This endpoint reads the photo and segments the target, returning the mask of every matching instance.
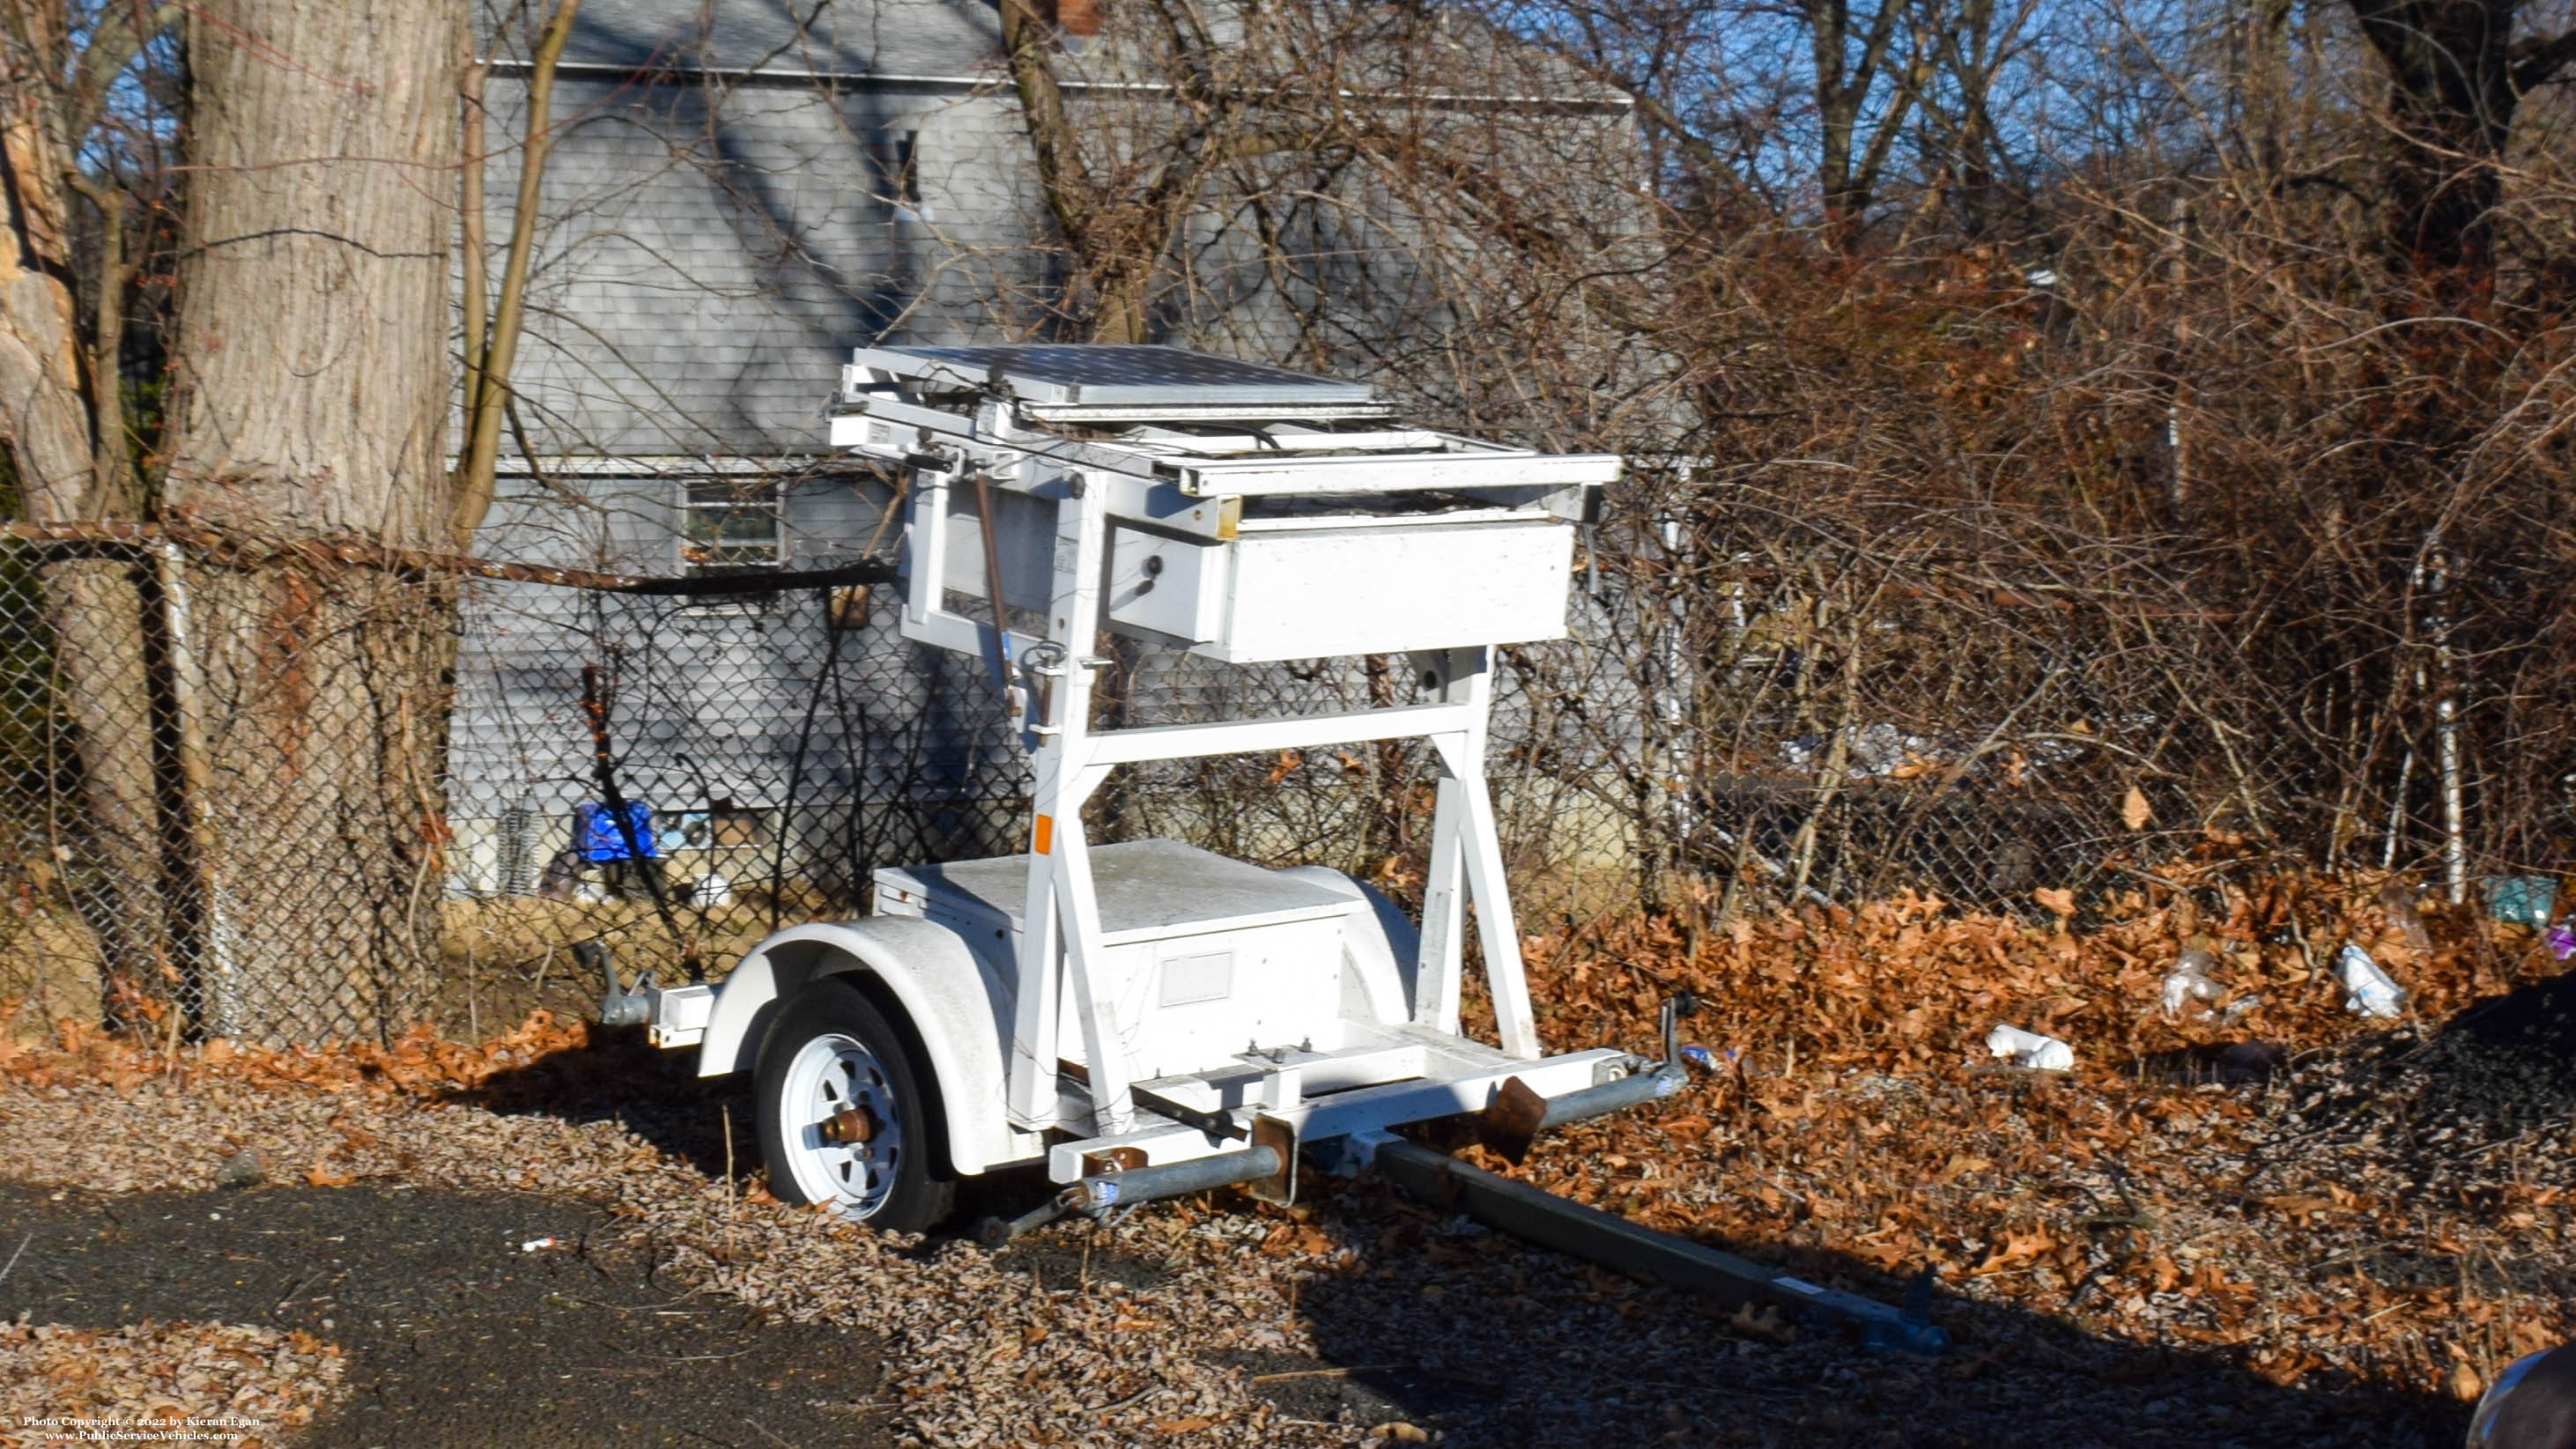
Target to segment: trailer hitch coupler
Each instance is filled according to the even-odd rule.
[[[581,966],[600,975],[605,983],[597,1015],[601,1025],[609,1027],[641,1026],[650,1023],[652,979],[649,972],[639,977],[631,988],[625,986],[605,947],[594,939],[573,943],[570,952]]]

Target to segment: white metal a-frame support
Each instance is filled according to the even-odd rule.
[[[1273,717],[1099,731],[1087,727],[1098,660],[1088,654],[1100,629],[1108,492],[1080,471],[1006,486],[1054,505],[1053,581],[1043,638],[1012,630],[1007,656],[995,624],[946,609],[950,493],[964,484],[957,472],[920,469],[912,487],[907,635],[961,652],[1022,661],[1036,688],[1012,681],[1010,707],[1033,761],[1033,817],[1007,1098],[1012,1123],[1033,1132],[1063,1123],[1058,1032],[1067,988],[1080,1026],[1095,1132],[1118,1135],[1135,1129],[1136,1110],[1114,1002],[1094,989],[1104,943],[1081,810],[1116,765],[1405,738],[1427,738],[1437,752],[1439,773],[1414,1013],[1415,1025],[1452,1036],[1458,1031],[1467,907],[1473,905],[1503,1053],[1532,1061],[1540,1055],[1484,766],[1491,704],[1491,650],[1481,646],[1410,655],[1432,699],[1426,703],[1328,715]],[[952,586],[968,596],[989,593],[981,580],[959,579]]]

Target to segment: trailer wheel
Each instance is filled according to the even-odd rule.
[[[843,1218],[894,1231],[922,1232],[949,1215],[956,1187],[935,1157],[928,1122],[929,1095],[901,1035],[855,987],[834,977],[811,983],[783,1003],[762,1047],[757,1073],[758,1124],[771,1192],[782,1201],[801,1204],[828,1203]]]

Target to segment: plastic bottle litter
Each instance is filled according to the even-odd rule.
[[[2214,1005],[2223,996],[2223,991],[2209,974],[2216,964],[2215,957],[2203,944],[2192,944],[2183,951],[2175,966],[2162,983],[2161,1004],[2166,1017],[2179,1018],[2194,1001],[2206,1006]]]
[[[2547,927],[2554,910],[2558,882],[2551,876],[2489,876],[2482,883],[2490,916],[2500,922],[2526,925],[2536,930]]]
[[[2376,1018],[2394,1018],[2401,1014],[2406,993],[2375,961],[2368,953],[2357,945],[2346,944],[2338,954],[2336,961],[2337,976],[2347,993],[2345,1004],[2347,1011]]]
[[[2074,1060],[2071,1046],[2065,1041],[2006,1025],[1996,1025],[1989,1034],[1986,1044],[1993,1055],[2010,1061],[2013,1065],[2033,1070],[2060,1071],[2071,1070]]]
[[[2431,939],[2415,903],[2415,893],[2411,887],[2401,882],[2392,882],[2381,889],[2379,899],[2391,925],[2400,932],[2409,948],[2418,953],[2429,954],[2432,949]]]

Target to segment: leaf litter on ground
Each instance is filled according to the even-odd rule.
[[[2570,991],[2533,932],[2439,905],[2400,911],[2379,877],[2265,876],[2183,861],[2139,889],[2096,901],[2036,900],[2030,914],[1963,910],[1925,895],[1735,920],[1695,934],[1661,918],[1524,944],[1549,1047],[1648,1046],[1661,999],[1687,989],[1705,1005],[1686,1028],[1722,1065],[1664,1103],[1547,1138],[1519,1168],[1465,1146],[1480,1164],[1651,1225],[1750,1251],[1820,1281],[1892,1297],[1928,1266],[1958,1312],[1992,1310],[1976,1322],[2052,1325],[2096,1343],[2216,1357],[2267,1383],[2471,1396],[2518,1354],[2571,1336]],[[1388,1201],[1335,1186],[1284,1212],[1221,1196],[1155,1207],[1113,1241],[1158,1265],[1149,1284],[1094,1278],[1043,1282],[958,1242],[868,1234],[771,1201],[637,1123],[707,1111],[701,1088],[644,1076],[588,1025],[544,1013],[479,1044],[414,1031],[390,1043],[272,1052],[212,1041],[171,1054],[64,1023],[49,1041],[0,1047],[0,1178],[100,1192],[212,1187],[243,1151],[311,1184],[396,1181],[558,1192],[606,1202],[673,1277],[797,1320],[828,1320],[886,1336],[889,1398],[920,1443],[1122,1442],[1183,1432],[1202,1442],[1355,1443],[1367,1425],[1297,1420],[1262,1400],[1223,1355],[1327,1355],[1343,1337],[1325,1293],[1399,1286],[1430,1334],[1466,1300],[1527,1307],[1506,1337],[1577,1359],[1663,1296]],[[2330,957],[2347,940],[2367,948],[2407,987],[2409,1016],[2393,1030],[2345,1012]],[[2041,1075],[1993,1065],[1981,1041],[2001,1021],[2075,1041],[2077,1070]],[[2211,950],[2221,997],[2168,1017],[2160,985],[2189,941]],[[1742,1353],[1828,1353],[1774,1318],[1692,1320]],[[1743,1393],[1744,1364],[1661,1366],[1674,1390]],[[1835,1409],[1795,1419],[1781,1443],[1844,1442]],[[1992,1341],[1961,1360],[1978,1375],[2010,1372]],[[592,1102],[587,1111],[527,1111],[536,1100]]]

